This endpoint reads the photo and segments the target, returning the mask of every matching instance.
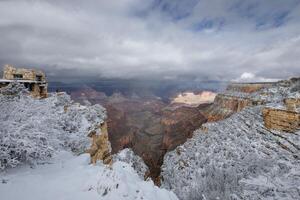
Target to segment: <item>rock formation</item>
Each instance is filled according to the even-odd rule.
[[[96,126],[96,128],[89,133],[88,136],[89,137],[92,139],[92,143],[91,147],[87,151],[91,156],[91,161],[94,165],[97,161],[101,160],[104,164],[108,164],[110,165],[112,164],[111,147],[108,137],[107,127],[107,123],[105,122],[100,125],[101,126]]]
[[[264,123],[265,127],[272,130],[276,130],[288,132],[294,132],[300,128],[300,113],[296,112],[297,111],[292,111],[285,109],[267,107],[263,109],[262,114],[263,112]]]
[[[166,152],[185,142],[188,138],[192,136],[193,131],[200,127],[202,123],[206,122],[206,118],[203,116],[198,108],[180,105],[173,105],[169,106],[157,98],[139,98],[129,99],[123,96],[115,95],[105,104],[108,114],[108,129],[109,139],[111,143],[113,153],[116,153],[125,148],[132,148],[135,153],[141,157],[149,168],[150,171],[146,174],[146,177],[150,177],[159,185],[159,180],[160,168],[163,161],[163,157]]]
[[[215,99],[213,104],[204,111],[205,116],[207,117],[208,121],[216,121],[224,119],[230,116],[234,113],[238,112],[248,106],[260,105],[265,103],[264,100],[259,100],[252,98],[251,94],[256,92],[264,88],[272,87],[272,84],[268,83],[265,84],[261,83],[257,84],[245,83],[231,83],[224,92],[217,95]]]
[[[164,109],[161,121],[163,128],[164,136],[163,134],[162,149],[168,150],[172,150],[181,144],[185,142],[188,138],[192,137],[193,131],[199,128],[204,123],[208,120],[203,115],[200,110],[194,107],[181,106],[176,108],[170,107]]]
[[[263,109],[264,125],[269,129],[277,130],[281,131],[290,132],[294,132],[300,129],[300,96],[298,96],[294,95],[293,97],[285,98],[283,101],[283,103],[275,106],[271,104]]]
[[[228,90],[225,92],[233,96],[249,100],[249,104],[245,102],[246,107],[224,103],[221,107],[232,115],[221,121],[203,124],[201,129],[194,132],[193,137],[173,151],[166,154],[162,168],[161,178],[163,187],[174,191],[180,199],[278,199],[300,199],[299,187],[300,183],[300,142],[298,98],[300,94],[299,85],[299,79],[292,79],[287,81],[281,81],[253,92],[244,92]],[[258,101],[266,105],[255,105]],[[238,110],[243,110],[237,113],[232,112]]]

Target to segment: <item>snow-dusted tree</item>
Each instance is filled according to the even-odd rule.
[[[97,105],[89,106],[83,106],[73,103],[68,95],[64,93],[50,94],[48,98],[44,99],[35,99],[31,97],[22,85],[13,83],[6,87],[0,89],[0,168],[4,169],[8,167],[14,167],[21,163],[34,163],[37,161],[45,160],[52,156],[57,151],[63,148],[71,150],[75,152],[81,152],[87,148],[89,144],[89,140],[87,134],[101,123],[106,117],[105,109],[101,106]]]

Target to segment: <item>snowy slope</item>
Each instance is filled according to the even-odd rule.
[[[131,200],[135,199],[154,200],[177,200],[175,194],[164,189],[161,189],[154,185],[152,181],[146,182],[140,179],[138,175],[131,166],[131,164],[120,161],[115,162],[111,169],[100,163],[94,166],[89,164],[90,159],[88,154],[84,154],[79,156],[75,156],[68,152],[60,152],[47,164],[39,165],[34,168],[23,166],[13,169],[8,170],[6,174],[0,174],[0,199],[7,200],[83,200],[101,200],[99,199],[120,200],[124,199]]]
[[[162,168],[163,181],[162,186],[175,192],[180,199],[256,199],[300,199],[300,131],[293,134],[267,130],[264,126],[261,112],[262,106],[248,108],[222,121],[205,124],[209,131],[204,132],[200,129],[194,132],[194,136],[184,144],[173,151],[166,154]]]

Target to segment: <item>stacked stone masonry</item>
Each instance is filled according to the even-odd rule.
[[[43,98],[47,97],[47,83],[45,74],[42,71],[38,70],[29,69],[21,68],[16,68],[11,65],[5,65],[4,68],[3,75],[3,79],[1,79],[0,83],[0,87],[3,87],[7,85],[12,82],[18,82],[24,84],[24,85],[30,92],[33,97]]]

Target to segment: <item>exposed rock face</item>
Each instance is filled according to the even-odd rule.
[[[250,106],[263,105],[271,102],[271,99],[278,98],[282,99],[286,95],[286,90],[293,84],[291,80],[289,81],[283,81],[275,83],[236,83],[230,84],[224,92],[217,95],[215,99],[213,104],[204,111],[204,114],[210,122],[215,121],[221,120],[226,118],[237,112],[239,112],[246,107]]]
[[[201,111],[194,107],[190,107],[183,106],[176,108],[168,108],[164,109],[163,114],[161,121],[163,128],[164,133],[162,145],[162,148],[168,151],[173,149],[184,142],[193,135],[193,131],[199,128],[204,123],[207,121],[204,115],[202,115]]]
[[[276,106],[272,105],[272,104],[263,109],[263,111],[264,123],[267,128],[270,129],[289,132],[294,132],[300,129],[300,95],[296,95],[299,93],[292,93],[289,97],[283,100],[283,104],[280,104]]]
[[[294,112],[296,111],[291,111],[284,109],[279,109],[271,108],[267,107],[269,108],[264,108],[262,112],[263,113],[264,123],[265,127],[269,129],[282,131],[289,132],[294,132],[300,128],[300,113]]]
[[[111,146],[108,137],[107,127],[107,123],[105,122],[100,125],[101,126],[96,126],[95,129],[90,132],[88,136],[92,139],[92,143],[91,148],[87,150],[87,153],[90,153],[91,157],[91,161],[94,165],[98,160],[102,160],[104,164],[108,164],[111,165],[112,163],[111,150]]]
[[[143,158],[150,171],[146,175],[146,177],[150,177],[159,185],[159,180],[160,168],[163,161],[163,157],[166,152],[185,142],[187,138],[191,137],[194,130],[200,127],[202,123],[206,122],[206,118],[201,113],[199,108],[191,107],[180,105],[169,106],[157,99],[144,99],[140,98],[132,99],[128,99],[124,97],[117,97],[116,95],[105,105],[108,112],[108,131],[109,137],[112,147],[112,152],[116,153],[125,148],[132,148],[136,154]]]
[[[230,116],[235,113],[240,111],[246,107],[248,106],[259,105],[264,103],[265,102],[256,101],[249,98],[235,96],[224,94],[218,94],[216,97],[214,102],[204,113],[209,121],[216,121],[224,119]]]

